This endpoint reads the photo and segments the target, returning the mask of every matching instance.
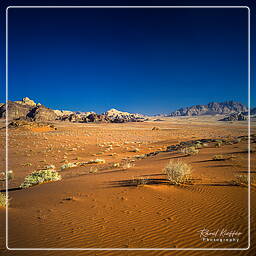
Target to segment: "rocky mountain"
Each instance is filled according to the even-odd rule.
[[[139,114],[132,114],[127,112],[123,112],[115,109],[111,109],[106,112],[103,114],[111,120],[111,122],[117,123],[128,122],[137,122],[144,121],[145,119],[145,117],[143,115]]]
[[[206,115],[227,114],[243,112],[244,112],[248,111],[247,107],[244,105],[238,102],[230,101],[225,101],[227,102],[216,103],[218,102],[213,102],[209,103],[206,105],[195,105],[190,107],[182,108],[179,109],[173,112],[166,116],[195,116]]]
[[[33,109],[33,107],[29,105],[17,103],[16,102],[8,101],[8,117],[10,120],[22,118],[26,118],[27,114]],[[0,108],[0,118],[5,118],[7,114],[6,111],[6,104],[3,104]]]
[[[10,120],[25,119],[33,121],[50,121],[54,120],[58,117],[57,116],[54,112],[54,111],[40,104],[36,104],[33,100],[30,100],[27,96],[20,101],[8,101],[8,119]],[[0,108],[0,118],[5,118],[6,116],[6,104],[3,104]]]
[[[34,101],[26,97],[19,101],[8,101],[8,116],[9,120],[26,120],[39,122],[56,121],[54,120],[73,122],[87,123],[92,122],[111,122],[115,123],[130,122],[137,122],[145,120],[145,119],[142,115],[119,111],[115,109],[112,109],[102,114],[98,114],[94,112],[78,112],[59,110],[53,110],[44,106],[39,103],[37,105]],[[0,107],[0,118],[6,118],[6,104],[2,104]]]

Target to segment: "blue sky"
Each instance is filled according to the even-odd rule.
[[[220,101],[233,100],[247,104],[247,86],[248,82],[247,73],[247,9],[29,9],[9,9],[9,100],[17,100],[27,96],[51,108],[58,109],[103,112],[113,107],[125,111],[149,114],[168,113],[178,108],[198,104],[206,104],[212,101]]]

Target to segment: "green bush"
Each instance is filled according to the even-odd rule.
[[[53,170],[38,170],[40,171],[35,171],[30,174],[27,177],[26,175],[24,182],[19,186],[22,188],[26,188],[42,183],[52,181],[56,181],[61,180],[61,176],[57,171]]]
[[[170,161],[167,165],[164,170],[164,172],[167,176],[167,177],[171,184],[181,184],[186,183],[189,181],[191,173],[191,167],[187,164],[180,161],[175,162],[177,161],[170,160]]]

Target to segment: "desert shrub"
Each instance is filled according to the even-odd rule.
[[[222,142],[217,142],[215,145],[216,148],[220,148],[222,146]]]
[[[101,163],[105,163],[105,160],[103,159],[94,159],[96,160],[91,160],[85,163],[87,164],[91,164],[96,163],[96,164]]]
[[[120,163],[113,163],[112,167],[115,168],[116,168],[120,167]]]
[[[92,167],[89,169],[89,173],[97,173],[98,172],[98,168],[96,167]]]
[[[6,172],[1,172],[0,175],[0,181],[6,181],[7,178],[8,180],[8,181],[14,178],[14,175],[12,170],[8,171],[7,170],[7,175]]]
[[[171,160],[166,166],[164,170],[164,172],[167,176],[167,177],[171,184],[181,184],[186,183],[189,181],[191,172],[191,167],[187,164],[180,161],[175,161]]]
[[[128,169],[136,165],[132,164],[134,163],[128,162],[126,162],[122,164],[122,168],[124,169]]]
[[[141,151],[137,148],[135,148],[130,151],[131,152],[137,152]]]
[[[236,180],[235,181],[237,185],[248,185],[248,175],[242,174],[244,175],[237,175],[235,176]]]
[[[38,170],[40,171],[35,171],[30,174],[26,176],[24,182],[19,186],[22,188],[26,188],[42,183],[52,181],[56,181],[61,180],[61,176],[57,171],[53,170]]]
[[[139,159],[144,159],[146,156],[146,154],[141,154],[143,155],[135,155],[134,158]]]
[[[185,154],[186,155],[190,156],[191,155],[195,155],[199,153],[199,150],[192,146],[190,147],[186,147],[181,149],[181,152]]]
[[[44,169],[50,170],[51,169],[55,169],[55,166],[53,165],[47,165]]]
[[[68,164],[64,164],[61,166],[61,170],[65,170],[64,169],[76,167],[78,165],[75,163],[66,163]]]
[[[237,175],[234,177],[237,179],[233,182],[237,185],[248,185],[249,181],[249,179],[248,174],[240,174],[242,175]],[[250,175],[250,184],[255,184],[256,182],[256,176],[254,175]]]
[[[6,207],[6,195],[4,193],[0,193],[0,207]],[[8,201],[7,202],[8,204]]]
[[[200,149],[204,146],[200,143],[196,143],[195,146],[196,149]]]
[[[212,160],[217,161],[222,161],[227,159],[222,155],[214,155],[212,159]]]

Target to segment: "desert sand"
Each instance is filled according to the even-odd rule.
[[[244,185],[234,185],[236,174],[246,174],[248,170],[248,141],[245,139],[215,147],[213,143],[206,143],[197,155],[187,156],[178,151],[168,152],[166,148],[184,141],[207,139],[226,139],[233,142],[238,136],[247,136],[247,122],[217,122],[215,117],[192,117],[188,118],[165,118],[161,121],[150,120],[145,122],[113,124],[87,124],[55,122],[53,127],[28,128],[24,127],[9,129],[9,170],[13,170],[15,176],[9,183],[10,206],[8,210],[9,228],[9,248],[16,248],[137,248],[248,248],[248,187]],[[0,208],[1,226],[1,246],[3,255],[174,255],[255,255],[256,244],[254,239],[256,230],[253,220],[256,216],[255,205],[255,184],[251,185],[251,246],[250,250],[234,251],[86,251],[6,251],[5,246],[5,208]],[[163,170],[171,159],[188,163],[192,168],[192,184],[170,185]],[[25,189],[18,189],[25,177],[33,171],[42,169],[47,165],[55,165],[62,177],[60,181],[45,183]],[[200,230],[205,228],[214,231],[221,230],[241,232],[238,242],[205,242],[200,237]],[[61,170],[61,166],[66,163],[81,163],[103,158],[104,163],[78,165],[77,167]],[[255,176],[255,143],[251,143],[251,175]],[[5,132],[4,124],[2,121],[0,132],[2,146],[4,146]],[[223,155],[226,159],[222,161],[212,160],[214,155]],[[5,155],[2,151],[1,171],[5,170]],[[255,133],[255,123],[252,123],[252,133]],[[153,152],[159,153],[140,157],[138,157]],[[144,184],[138,185],[138,180]]]

